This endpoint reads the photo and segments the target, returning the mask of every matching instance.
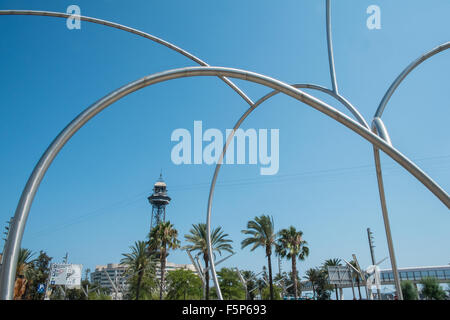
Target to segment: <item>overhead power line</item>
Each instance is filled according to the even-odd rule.
[[[231,188],[242,187],[250,185],[257,185],[300,181],[300,183],[306,183],[312,179],[319,180],[322,182],[331,181],[339,179],[344,175],[347,180],[353,178],[360,178],[364,176],[371,175],[375,176],[374,168],[373,164],[355,166],[302,172],[269,176],[260,176],[253,178],[246,178],[217,181],[216,188]],[[65,229],[89,219],[109,213],[115,209],[128,207],[134,204],[146,200],[143,198],[149,191],[144,191],[128,198],[122,199],[106,206],[76,217],[57,225],[47,227],[31,235],[30,239],[50,234]],[[449,155],[436,156],[414,159],[415,162],[421,162],[433,160],[435,162],[427,164],[429,169],[444,171],[450,169]],[[172,186],[171,191],[176,192],[199,189],[210,188],[210,181],[201,183],[177,185]],[[404,169],[395,164],[386,164],[383,169],[385,176],[389,176],[395,173],[402,173]]]

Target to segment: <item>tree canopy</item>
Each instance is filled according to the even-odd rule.
[[[202,282],[198,275],[190,270],[179,269],[177,270],[169,271],[166,278],[167,284],[166,283],[167,289],[166,299],[171,300],[196,300],[201,299],[203,294],[202,289]]]

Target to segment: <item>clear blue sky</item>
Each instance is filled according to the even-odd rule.
[[[192,224],[205,221],[208,188],[214,167],[206,165],[175,166],[170,159],[172,131],[177,128],[193,129],[193,120],[202,120],[205,128],[230,129],[247,107],[245,102],[217,78],[188,78],[159,84],[132,94],[113,105],[82,128],[64,148],[50,168],[36,196],[25,231],[23,246],[35,251],[44,250],[58,262],[69,251],[69,261],[93,269],[95,265],[118,261],[134,241],[145,238],[149,228],[151,208],[146,199],[162,168],[172,201],[167,210],[168,219],[178,228],[182,240]],[[234,241],[237,254],[223,265],[258,271],[266,264],[263,250],[240,249],[241,233],[249,219],[262,214],[273,215],[277,229],[292,225],[303,231],[310,248],[310,256],[299,264],[300,273],[333,257],[349,259],[354,252],[364,267],[370,264],[366,227],[374,231],[377,260],[389,256],[378,197],[371,144],[322,114],[290,98],[280,95],[267,102],[244,123],[243,128],[280,128],[280,168],[277,176],[260,176],[257,165],[225,166],[221,171],[213,209],[213,224],[222,226]],[[82,110],[111,91],[137,78],[163,70],[196,65],[192,61],[158,44],[122,31],[83,22],[81,30],[67,30],[65,19],[44,17],[0,16],[0,93],[0,219],[2,225],[12,216],[25,183],[38,159],[57,133]],[[69,4],[79,4],[82,14],[109,20],[142,30],[167,40],[195,54],[210,64],[246,69],[271,76],[289,83],[313,83],[330,87],[325,28],[325,1],[118,1],[6,1],[0,3],[0,9],[33,9],[65,12]],[[450,39],[449,1],[341,0],[332,2],[333,37],[336,69],[340,92],[370,121],[382,96],[396,76],[419,55]],[[402,84],[391,100],[383,117],[394,145],[417,163],[446,190],[450,189],[450,149],[448,122],[450,116],[449,51],[437,55],[416,69]],[[450,218],[448,209],[408,173],[383,154],[388,205],[399,267],[449,264]],[[373,3],[381,7],[381,30],[368,30],[366,8]],[[269,89],[240,81],[236,81],[255,101]],[[180,251],[171,254],[169,260],[178,263],[188,263],[188,257]],[[322,94],[311,92],[340,110],[342,106]],[[290,270],[290,263],[283,262],[284,271]],[[387,260],[380,267],[390,267]]]

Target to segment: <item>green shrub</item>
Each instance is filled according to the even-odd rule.
[[[401,282],[401,287],[403,295],[404,300],[418,300],[418,292],[412,281],[407,280]]]

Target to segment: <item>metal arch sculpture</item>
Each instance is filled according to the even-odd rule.
[[[388,132],[381,118],[382,113],[388,101],[399,85],[413,69],[423,62],[436,54],[449,48],[450,41],[439,46],[424,54],[409,65],[396,79],[385,94],[374,116],[372,123],[372,131],[392,146]],[[214,264],[214,259],[210,242],[210,224],[212,205],[212,201],[218,174],[220,170],[224,156],[232,139],[236,131],[251,112],[263,102],[279,92],[274,91],[261,98],[242,115],[235,125],[226,142],[217,163],[210,186],[207,210],[207,223],[209,258],[211,262],[212,277],[220,299],[222,299]],[[342,103],[358,120],[365,127],[369,128],[365,120],[355,108],[344,98],[339,94],[335,70],[331,26],[331,0],[326,0],[326,22],[327,44],[330,76],[331,78],[332,90],[322,87],[314,85],[294,85],[294,87],[301,88],[309,88],[319,90],[330,95]],[[388,246],[389,254],[394,277],[394,281],[399,300],[403,300],[403,298],[396,260],[387,208],[383,183],[382,172],[379,153],[379,149],[373,144],[374,157],[379,194]]]
[[[96,18],[78,15],[77,16],[80,20],[103,25],[125,31],[148,39],[165,46],[185,56],[195,62],[203,66],[208,66],[208,64],[192,54],[169,42],[145,32],[116,23]],[[364,126],[368,127],[367,123],[358,111],[344,98],[338,94],[334,68],[331,40],[330,11],[330,1],[327,0],[326,4],[327,16],[327,29],[328,51],[330,62],[330,72],[333,84],[333,91],[317,85],[310,85],[298,86],[322,91],[332,96],[346,106],[350,111]],[[72,15],[66,13],[46,11],[22,10],[0,10],[0,15],[23,15],[44,16],[64,18],[72,17]],[[236,92],[250,105],[250,109],[256,108],[253,102],[243,91],[227,78],[218,76]],[[212,272],[217,288],[219,298],[222,299],[222,297],[217,280],[214,263],[212,265]],[[208,232],[208,241],[210,244],[210,232]],[[211,262],[214,262],[213,257]]]
[[[367,127],[368,127],[367,123],[358,111],[344,98],[337,93],[337,83],[335,75],[333,52],[331,36],[331,24],[330,1],[327,0],[326,5],[327,35],[328,52],[330,67],[330,73],[333,87],[333,91],[317,85],[310,85],[298,86],[322,91],[332,96],[343,104],[358,120],[362,124]],[[203,66],[208,66],[208,64],[192,54],[162,39],[142,31],[116,23],[96,18],[77,15],[80,20],[103,25],[125,31],[148,39],[165,46],[185,56],[195,62]],[[0,10],[0,15],[23,15],[46,16],[64,18],[70,18],[72,15],[66,13],[45,11],[23,10]],[[219,77],[244,99],[250,106],[249,110],[253,110],[256,107],[251,99],[231,81],[224,77]],[[214,263],[212,265],[213,270],[212,271],[214,281],[217,288],[219,298],[222,298],[216,275]],[[210,231],[208,234],[208,242],[210,242]],[[211,261],[215,261],[213,256]]]
[[[69,139],[85,124],[92,118],[113,103],[131,93],[148,86],[174,79],[198,76],[225,76],[257,83],[274,89],[305,103],[335,120],[347,127],[383,151],[401,165],[429,188],[446,206],[450,208],[450,199],[446,192],[441,188],[419,168],[401,153],[369,130],[351,118],[316,98],[300,90],[278,80],[255,73],[237,69],[218,67],[187,67],[150,75],[130,83],[114,91],[102,98],[79,114],[71,123],[64,128],[47,149],[35,167],[26,185],[19,202],[16,212],[14,224],[11,230],[13,238],[8,241],[9,245],[5,253],[5,259],[0,280],[2,281],[0,294],[3,299],[11,298],[15,272],[13,257],[14,242],[20,246],[18,224],[22,232],[35,194],[48,168],[58,153]]]
[[[165,46],[183,55],[202,66],[209,66],[207,63],[185,50],[180,48],[169,42],[140,30],[132,28],[116,23],[109,21],[96,18],[78,15],[79,19],[83,21],[99,24],[125,31],[145,38]],[[25,10],[0,10],[0,15],[24,15],[45,16],[63,18],[70,18],[72,15],[66,13],[45,11]],[[237,93],[252,107],[254,103],[241,89],[228,79],[224,77],[219,77]],[[217,281],[214,265],[212,271],[214,279]],[[219,286],[218,289],[218,295],[221,300],[222,298]],[[208,241],[210,241],[210,233],[208,233]],[[356,113],[358,113],[355,108]]]
[[[17,208],[13,225],[11,229],[11,235],[14,235],[13,242],[9,241],[9,249],[5,251],[5,260],[0,279],[0,294],[3,299],[11,298],[13,286],[15,269],[17,261],[17,255],[12,253],[20,247],[23,231],[32,202],[40,182],[51,163],[59,151],[75,132],[85,123],[99,112],[125,95],[152,84],[177,78],[195,76],[215,76],[224,77],[228,76],[258,83],[268,86],[306,103],[348,127],[357,133],[387,154],[404,167],[429,189],[449,208],[450,202],[447,193],[413,163],[390,145],[366,128],[348,117],[317,99],[303,92],[277,80],[254,73],[233,69],[214,67],[192,67],[181,69],[173,70],[145,77],[118,89],[94,104],[83,112],[66,127],[56,138],[41,158],[29,179],[23,192]],[[150,39],[181,53],[202,65],[207,65],[191,54],[160,39],[149,35],[137,30],[98,19],[85,17],[79,19],[111,26],[140,35],[145,34]],[[327,35],[330,64],[330,70],[333,83],[333,91],[338,100],[346,100],[338,94],[334,70],[334,62],[332,62],[331,29],[329,22],[330,2],[327,0]],[[19,10],[0,11],[0,14],[29,14],[50,16],[55,13],[62,17],[71,16],[63,13],[32,12],[11,13]],[[222,79],[229,85],[253,107],[253,102],[238,88],[227,79]],[[220,292],[219,285],[215,282],[218,292]],[[212,268],[215,261],[212,259]]]
[[[389,99],[399,85],[410,72],[421,63],[436,54],[450,48],[450,41],[437,47],[418,58],[405,69],[393,83],[382,100],[372,122],[372,131],[392,146],[391,140],[385,126],[380,117]],[[234,136],[236,130],[240,127],[242,123],[260,104],[279,93],[279,91],[274,90],[261,98],[241,116],[228,137],[217,163],[211,183],[207,211],[207,219],[208,231],[210,228],[210,220],[212,208],[212,201],[217,180],[218,175],[225,155],[230,143]],[[377,147],[373,146],[375,163],[380,199],[388,244],[392,270],[398,270],[395,255],[385,197],[380,160],[379,151]],[[334,59],[330,58],[330,73],[334,90],[331,90],[317,85],[307,84],[294,84],[293,87],[298,88],[306,88],[319,90],[331,96],[340,102],[353,114],[360,124],[368,128],[370,128],[358,111],[347,100],[337,93],[337,86],[334,68]],[[398,271],[394,271],[395,285],[399,294],[399,298],[403,299]],[[327,13],[327,24],[329,24],[329,16]],[[329,50],[329,55],[332,56],[332,50]]]
[[[394,81],[384,95],[375,113],[372,122],[372,131],[378,135],[389,144],[392,145],[390,137],[386,127],[381,118],[384,110],[388,102],[395,91],[408,74],[423,62],[432,57],[436,54],[441,52],[450,48],[450,42],[446,42],[422,55],[405,68]],[[375,146],[373,146],[374,159],[376,171],[377,182],[379,193],[380,201],[386,233],[388,243],[392,244],[393,243],[387,207],[380,156],[379,149]],[[389,254],[391,259],[392,270],[397,270],[397,264],[393,245],[388,245]],[[401,290],[400,278],[399,278],[398,272],[393,272],[395,285],[399,293],[399,298],[404,299]]]
[[[236,123],[225,144],[222,151],[217,164],[211,181],[207,207],[207,219],[206,223],[207,227],[207,233],[208,255],[211,262],[211,269],[212,277],[216,290],[219,299],[223,300],[215,268],[213,251],[211,244],[211,219],[212,201],[217,180],[224,156],[233,137],[236,131],[251,112],[253,112],[261,103],[280,92],[275,90],[261,98],[246,111]],[[329,89],[322,86],[311,84],[301,84],[293,85],[293,87],[300,88],[307,88],[321,91],[331,96],[340,102],[353,114],[360,124],[369,129],[369,126],[364,118],[354,106],[346,99],[339,94],[335,70],[331,26],[331,0],[326,0],[326,23],[327,45],[329,65],[330,74],[332,86],[332,90]],[[400,286],[398,289],[401,290]]]
[[[169,42],[145,32],[116,23],[96,18],[78,15],[80,20],[103,25],[125,31],[145,38],[165,46],[183,55],[202,66],[209,66],[207,63],[185,50],[180,48]],[[0,10],[0,15],[23,15],[46,16],[64,18],[68,18],[72,16],[66,13],[45,11],[23,10]],[[20,247],[20,243],[23,236],[24,228],[26,221],[26,217],[22,224],[22,218],[17,219],[13,219],[19,221],[17,229],[14,221],[11,227],[11,234],[19,233],[20,241],[14,240],[13,246],[16,247]],[[250,106],[253,106],[253,102],[243,91],[227,78],[219,76],[222,80],[244,99]],[[13,264],[12,269],[16,269],[18,257],[18,249],[16,248],[12,252],[12,258]],[[3,280],[2,282],[3,274],[0,269],[0,297],[3,298]],[[220,299],[222,298],[220,290],[218,286],[218,294]],[[5,253],[9,245],[7,240],[5,247]],[[210,241],[210,231],[208,234],[208,241]],[[213,275],[215,275],[215,268],[213,271]]]
[[[346,99],[339,94],[336,76],[332,40],[331,15],[331,0],[326,0],[326,27],[327,45],[329,65],[329,70],[331,79],[332,89],[329,89],[318,85],[310,84],[298,84],[293,86],[297,88],[307,88],[321,91],[331,96],[340,102],[353,114],[360,124],[369,129],[369,126],[364,118],[354,106]],[[207,236],[209,259],[211,262],[212,277],[214,282],[219,299],[222,299],[222,295],[220,289],[215,268],[214,260],[214,256],[212,252],[210,231],[211,227],[210,219],[211,220],[212,203],[215,187],[224,156],[236,131],[251,112],[263,102],[278,93],[278,91],[273,91],[261,98],[244,113],[234,126],[232,131],[227,139],[217,163],[215,169],[211,182],[207,208]],[[392,243],[387,245],[393,245]],[[396,269],[392,269],[396,272]]]

